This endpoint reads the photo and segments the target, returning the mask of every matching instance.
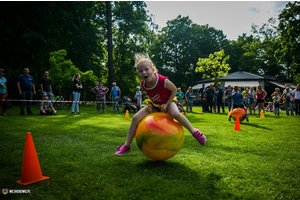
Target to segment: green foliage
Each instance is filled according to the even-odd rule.
[[[286,69],[286,73],[287,77],[293,80],[294,76],[300,72],[300,53],[299,55],[300,49],[299,35],[300,25],[300,17],[299,19],[300,11],[300,2],[298,1],[292,2],[294,3],[289,2],[279,16],[279,23],[278,27],[280,34],[280,38],[281,47],[276,52],[276,57],[280,59],[281,64],[285,64],[284,65]]]
[[[168,77],[177,87],[181,87],[183,90],[187,89],[190,84],[191,74],[190,64],[196,63],[198,57],[205,57],[216,51],[220,51],[222,46],[226,44],[226,37],[221,30],[217,30],[214,28],[207,25],[201,26],[193,23],[189,17],[183,17],[180,15],[175,19],[168,21],[167,24],[158,35],[156,40],[152,43],[149,49],[150,54],[160,73]],[[193,74],[195,80],[201,79],[201,75]]]
[[[78,68],[77,69],[70,59],[66,60],[67,53],[66,50],[61,50],[53,52],[50,53],[50,58],[49,60],[51,68],[49,71],[50,77],[52,81],[52,84],[53,90],[56,94],[58,92],[59,94],[64,93],[65,95],[69,93],[73,90],[72,77],[78,72],[81,76],[81,81],[86,83],[90,82],[93,87],[98,80],[97,76],[95,76],[93,71],[91,70],[85,72],[81,72]]]
[[[228,63],[226,63],[229,58],[229,56],[227,56],[224,58],[223,58],[225,55],[224,50],[222,50],[218,52],[213,53],[215,54],[210,54],[208,58],[199,58],[197,65],[198,67],[194,70],[197,72],[202,72],[203,74],[203,78],[211,78],[214,82],[215,85],[219,84],[221,78],[226,76],[228,75],[228,71],[232,68],[230,68]]]

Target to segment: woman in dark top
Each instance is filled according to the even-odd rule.
[[[80,92],[82,88],[82,85],[80,81],[79,82],[80,77],[80,73],[79,75],[78,73],[74,75],[72,81],[73,79],[73,87],[74,85],[73,94],[73,101],[71,110],[71,114],[75,114],[74,111],[75,105],[76,107],[76,114],[80,114],[79,111],[79,102],[78,102],[80,99]],[[74,102],[75,101],[77,102]]]

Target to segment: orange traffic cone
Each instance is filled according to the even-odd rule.
[[[125,119],[129,119],[129,110],[126,110]]]
[[[21,180],[17,181],[17,183],[24,185],[26,185],[39,181],[51,178],[43,176],[41,171],[38,159],[34,145],[31,134],[30,132],[27,132],[26,137],[24,153],[23,160],[22,172],[21,176]]]
[[[239,131],[240,131],[240,126],[239,117],[237,114],[235,126],[234,130]]]
[[[260,119],[265,119],[264,112],[262,109],[261,112]]]

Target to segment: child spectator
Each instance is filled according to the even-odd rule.
[[[49,100],[49,98],[46,94],[46,96],[44,96],[44,100],[46,100],[41,103],[40,111],[40,115],[56,115],[56,111],[53,106],[51,102],[47,100]]]
[[[280,113],[279,114],[280,102],[280,95],[279,97],[278,92],[275,92],[271,95],[273,95],[274,109],[274,113],[276,117],[276,113],[278,117]]]

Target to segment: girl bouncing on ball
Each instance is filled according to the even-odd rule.
[[[148,114],[156,112],[167,112],[183,126],[187,129],[200,144],[203,145],[206,143],[206,138],[198,129],[194,128],[185,116],[180,113],[176,105],[173,101],[174,97],[176,96],[177,90],[176,86],[167,78],[157,73],[158,71],[155,66],[150,59],[148,54],[145,55],[141,54],[135,54],[135,66],[137,70],[138,76],[142,79],[141,83],[141,87],[146,91],[148,97],[152,100],[153,104],[145,107],[140,110],[133,116],[131,124],[127,134],[127,136],[125,144],[118,147],[115,155],[119,156],[123,155],[131,150],[130,144],[135,136],[136,130],[138,125]],[[159,107],[155,106],[159,105]]]
[[[237,85],[236,84],[233,88],[233,91],[234,89],[231,99],[232,97],[233,105],[233,109],[237,108],[241,108],[245,110],[246,112],[246,121],[249,122],[248,114],[248,110],[246,106],[243,104],[243,100],[244,98],[242,94],[243,93],[238,92],[239,89]],[[229,121],[231,121],[231,116],[232,118],[231,112],[229,116]]]

